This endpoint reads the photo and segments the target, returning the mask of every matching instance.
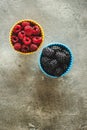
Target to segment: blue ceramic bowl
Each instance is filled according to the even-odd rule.
[[[54,42],[52,43],[50,43],[46,46],[43,48],[54,46],[64,47],[65,49],[69,51],[70,55],[70,62],[65,72],[60,76],[59,77],[65,76],[71,69],[73,64],[73,55],[71,49],[66,45],[62,43]],[[58,78],[58,76],[54,76],[49,74],[45,72],[41,65],[40,60],[41,62],[42,52],[43,49],[42,49],[39,56],[39,60],[38,63],[41,71],[47,76],[51,78]]]

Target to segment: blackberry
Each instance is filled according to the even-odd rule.
[[[41,65],[44,66],[49,66],[50,59],[47,57],[42,57],[41,60]]]
[[[69,59],[70,57],[70,52],[67,50],[62,50],[66,55]]]
[[[56,68],[58,65],[58,63],[56,59],[52,60],[51,60],[49,64],[49,67],[52,69]]]
[[[70,56],[70,54],[68,50],[64,49],[62,50],[66,55]]]
[[[53,69],[46,66],[43,67],[43,68],[46,73],[50,75],[53,75],[54,77],[54,70]]]
[[[68,66],[69,65],[65,64],[61,66],[63,67],[62,68],[64,72],[67,70]]]
[[[55,76],[54,71],[55,73],[55,69],[58,65],[58,63],[56,59],[53,59],[53,60],[47,57],[42,57],[41,60],[41,64],[45,72],[48,74]]]
[[[63,69],[59,67],[55,70],[55,76],[61,76],[63,73]]]
[[[49,47],[55,51],[55,52],[60,51],[61,51],[61,47],[54,45],[56,46],[54,46]]]
[[[67,71],[71,58],[70,60],[70,53],[67,48],[66,48],[62,46],[58,46],[54,45],[56,46],[51,46],[43,49],[42,53],[41,64],[43,68],[44,71],[48,74],[54,76],[60,76],[65,72]]]
[[[60,52],[56,52],[55,56],[58,62],[61,63],[65,63],[67,58],[65,54],[66,53]]]
[[[66,63],[69,63],[70,61],[70,54],[68,50],[63,50],[63,51],[66,55]]]
[[[55,53],[54,50],[50,49],[52,48],[47,47],[43,49],[42,54],[44,56],[53,58],[51,57],[53,57]]]
[[[70,62],[70,57],[67,56],[66,58],[66,62],[65,62],[68,66]]]

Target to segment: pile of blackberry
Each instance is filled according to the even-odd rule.
[[[48,74],[52,76],[58,76],[56,77],[60,76],[65,72],[66,72],[70,63],[71,58],[70,57],[70,53],[67,48],[63,47],[65,46],[52,45],[52,46],[47,47],[42,50],[42,53],[40,61],[42,67],[44,71]]]

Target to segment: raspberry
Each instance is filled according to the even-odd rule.
[[[67,58],[65,54],[66,53],[60,52],[56,52],[56,55],[55,55],[58,62],[63,63],[65,63]]]
[[[25,53],[29,52],[29,46],[23,44],[22,47],[21,51]]]
[[[37,45],[33,44],[32,45],[31,43],[30,48],[31,53],[32,51],[36,51],[38,49]]]
[[[22,41],[23,37],[24,39],[25,33],[26,32],[22,31],[18,33],[19,40],[20,38]]]
[[[22,28],[21,25],[15,25],[13,29],[13,32],[16,33],[20,32]]]
[[[42,37],[36,36],[32,38],[33,43],[39,46],[42,41]]]
[[[13,28],[11,38],[11,43],[15,46],[13,47],[17,50],[21,50],[20,51],[25,53],[30,52],[36,51],[41,43],[42,41],[41,29],[40,29],[39,25],[38,25],[34,22],[26,20],[25,21],[21,21],[21,22],[16,24]],[[20,43],[19,47],[18,44],[15,43]]]
[[[32,36],[30,36],[28,37],[32,40],[34,36],[30,35]]]
[[[19,43],[15,43],[14,48],[16,50],[20,50],[21,48],[21,44]]]
[[[28,37],[24,36],[23,41],[25,45],[27,45],[31,44],[31,39]]]
[[[11,40],[13,43],[17,43],[18,41],[18,37],[13,35],[12,37],[11,35]]]
[[[52,58],[53,57],[55,53],[54,50],[50,49],[52,48],[47,47],[45,48],[44,48],[42,52],[43,56],[50,57]]]
[[[31,36],[33,34],[33,30],[31,26],[27,25],[28,26],[25,26],[24,30],[26,35],[29,36]]]
[[[61,76],[63,73],[63,69],[58,67],[55,71],[55,76]]]
[[[40,30],[39,26],[35,25],[34,27],[33,25],[33,34],[35,35],[39,35],[40,34]]]
[[[22,24],[23,28],[24,27],[28,25],[30,25],[30,23],[26,21],[23,21]]]

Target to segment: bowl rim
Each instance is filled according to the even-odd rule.
[[[9,41],[11,46],[14,50],[20,54],[25,55],[33,54],[34,53],[38,51],[42,45],[44,41],[44,36],[45,38],[44,33],[44,31],[42,26],[37,22],[35,20],[29,19],[23,19],[21,20],[20,20],[14,23],[11,28],[9,34]],[[14,26],[22,22],[25,22],[23,21],[28,21],[34,23],[40,27],[42,36],[42,41],[40,45],[37,50],[32,52],[24,53],[20,51],[15,50],[11,40],[11,37]]]
[[[49,43],[49,44],[44,46],[40,52],[39,58],[38,59],[38,63],[41,71],[48,77],[53,78],[57,78],[65,76],[71,69],[73,65],[74,59],[73,54],[69,46],[64,43],[56,42],[53,42]],[[53,76],[45,72],[41,65],[40,61],[42,54],[42,50],[47,47],[52,46],[54,45],[59,46],[63,46],[69,51],[71,59],[70,63],[67,69],[62,75],[58,76]]]

